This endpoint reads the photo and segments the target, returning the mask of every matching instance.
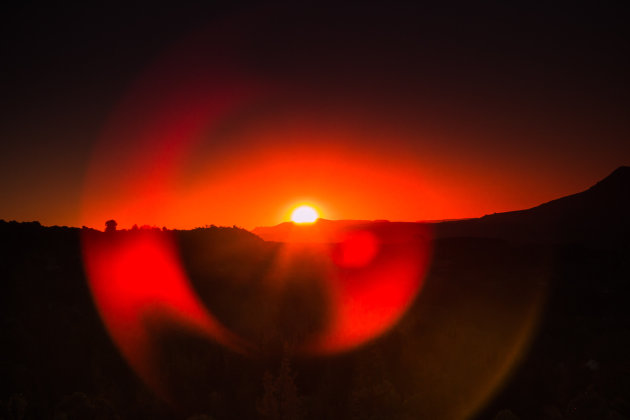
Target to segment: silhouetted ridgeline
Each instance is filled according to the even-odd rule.
[[[334,237],[336,232],[367,225],[378,225],[383,228],[398,229],[402,227],[406,229],[413,229],[420,225],[431,225],[435,238],[471,237],[504,239],[510,241],[565,243],[588,243],[598,246],[614,246],[628,242],[630,231],[630,167],[624,166],[617,169],[604,179],[585,191],[545,203],[530,209],[487,215],[480,218],[437,222],[397,222],[353,220],[331,220],[319,219],[315,224],[302,226],[287,222],[275,226],[254,228],[253,232],[266,240],[279,242],[320,240]]]
[[[190,332],[167,327],[156,333],[157,362],[176,403],[170,405],[158,399],[132,372],[109,338],[94,307],[82,267],[80,233],[113,238],[142,234],[142,230],[108,232],[0,221],[0,403],[0,418],[15,419],[251,419],[425,419],[454,418],[492,384],[499,371],[522,351],[522,357],[511,376],[476,417],[480,419],[630,419],[630,248],[628,238],[629,169],[621,168],[589,190],[527,210],[487,216],[477,220],[437,223],[431,267],[423,288],[410,310],[391,331],[360,349],[336,357],[300,358],[292,352],[287,339],[322,328],[327,300],[315,281],[321,274],[316,260],[304,257],[291,270],[283,293],[270,293],[262,281],[279,256],[283,244],[265,241],[241,228],[212,228],[155,233],[175,236],[184,268],[204,304],[227,326],[259,347],[255,357],[237,354]],[[400,229],[406,224],[390,224]]]
[[[628,243],[630,234],[630,167],[624,166],[617,169],[604,179],[585,191],[545,203],[531,209],[488,215],[481,218],[440,223],[436,225],[436,236],[441,237],[494,237],[512,240],[547,241],[568,243],[573,242],[586,242],[606,246],[613,244]]]

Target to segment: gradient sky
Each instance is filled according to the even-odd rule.
[[[475,217],[489,213],[526,208],[585,189],[620,166],[630,164],[628,14],[614,4],[583,6],[496,5],[492,7],[465,4],[446,7],[382,3],[334,5],[262,7],[243,2],[236,4],[132,7],[98,6],[19,6],[6,12],[2,30],[3,59],[0,172],[0,219],[22,221],[37,220],[47,225],[86,225],[102,228],[105,220],[113,217],[125,228],[134,223],[184,228],[208,224],[253,226],[274,224],[286,219],[290,207],[306,200],[318,206],[326,218],[410,220]]]

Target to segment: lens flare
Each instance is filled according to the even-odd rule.
[[[87,175],[83,205],[83,225],[94,226],[115,218],[123,228],[137,223],[188,229],[206,224],[229,225],[270,220],[282,199],[297,197],[304,203],[317,196],[317,208],[304,204],[294,210],[280,237],[291,240],[263,239],[241,229],[224,228],[228,234],[249,236],[241,256],[219,237],[214,254],[198,245],[198,263],[210,269],[206,283],[224,287],[221,294],[197,285],[177,232],[146,229],[118,232],[84,231],[82,248],[88,282],[102,321],[121,353],[142,378],[163,394],[178,387],[164,376],[154,332],[165,326],[186,332],[192,331],[222,348],[248,355],[256,355],[255,338],[264,326],[286,323],[285,331],[300,332],[302,315],[308,328],[297,338],[296,353],[313,358],[360,350],[367,343],[391,337],[405,341],[390,358],[410,385],[409,406],[427,418],[458,418],[470,415],[499,387],[526,344],[534,324],[541,293],[530,285],[542,282],[537,272],[519,271],[503,273],[500,258],[486,262],[481,271],[470,273],[469,259],[487,257],[471,247],[434,241],[430,223],[364,222],[381,217],[363,211],[377,208],[392,220],[407,220],[409,213],[421,215],[437,200],[418,165],[366,147],[366,136],[381,135],[392,145],[401,133],[378,125],[378,118],[364,118],[353,125],[348,103],[326,100],[325,79],[302,86],[299,72],[284,64],[300,63],[287,54],[272,54],[264,47],[247,40],[265,33],[252,22],[225,36],[215,30],[202,42],[191,42],[163,57],[127,95],[106,125]],[[317,210],[332,218],[355,217],[364,221],[334,230]],[[279,79],[266,72],[272,64],[291,71]],[[275,222],[286,221],[288,206]],[[334,213],[319,203],[347,211]],[[277,26],[271,18],[268,29]]]

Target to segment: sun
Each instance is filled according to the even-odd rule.
[[[293,210],[291,216],[291,220],[295,223],[301,224],[308,223],[312,223],[316,221],[319,217],[318,213],[312,206],[306,205],[301,205]]]

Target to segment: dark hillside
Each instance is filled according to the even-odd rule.
[[[447,419],[468,416],[485,406],[476,419],[621,419],[630,417],[630,252],[628,237],[629,168],[623,167],[588,190],[527,210],[487,216],[481,219],[437,224],[430,268],[421,291],[401,321],[382,336],[353,351],[330,357],[303,357],[292,350],[293,340],[325,328],[331,299],[319,286],[327,275],[315,253],[297,252],[283,277],[268,276],[284,251],[284,244],[265,241],[243,229],[214,227],[189,231],[150,231],[175,239],[186,274],[202,302],[227,327],[251,343],[249,354],[238,353],[179,325],[146,320],[159,373],[172,402],[161,400],[131,369],[107,333],[93,303],[82,263],[81,234],[120,242],[144,234],[144,230],[108,232],[0,221],[0,378],[0,419],[188,419],[200,413],[216,420],[252,418],[301,419]],[[420,224],[379,222],[370,227],[388,232],[416,230]],[[267,280],[272,278],[284,287],[270,290]]]
[[[630,167],[625,166],[617,169],[607,177],[585,191],[545,203],[530,209],[489,215],[476,219],[440,223],[436,225],[436,236],[441,237],[473,236],[478,237],[494,237],[515,240],[590,243],[599,246],[605,246],[628,242],[630,231]]]

